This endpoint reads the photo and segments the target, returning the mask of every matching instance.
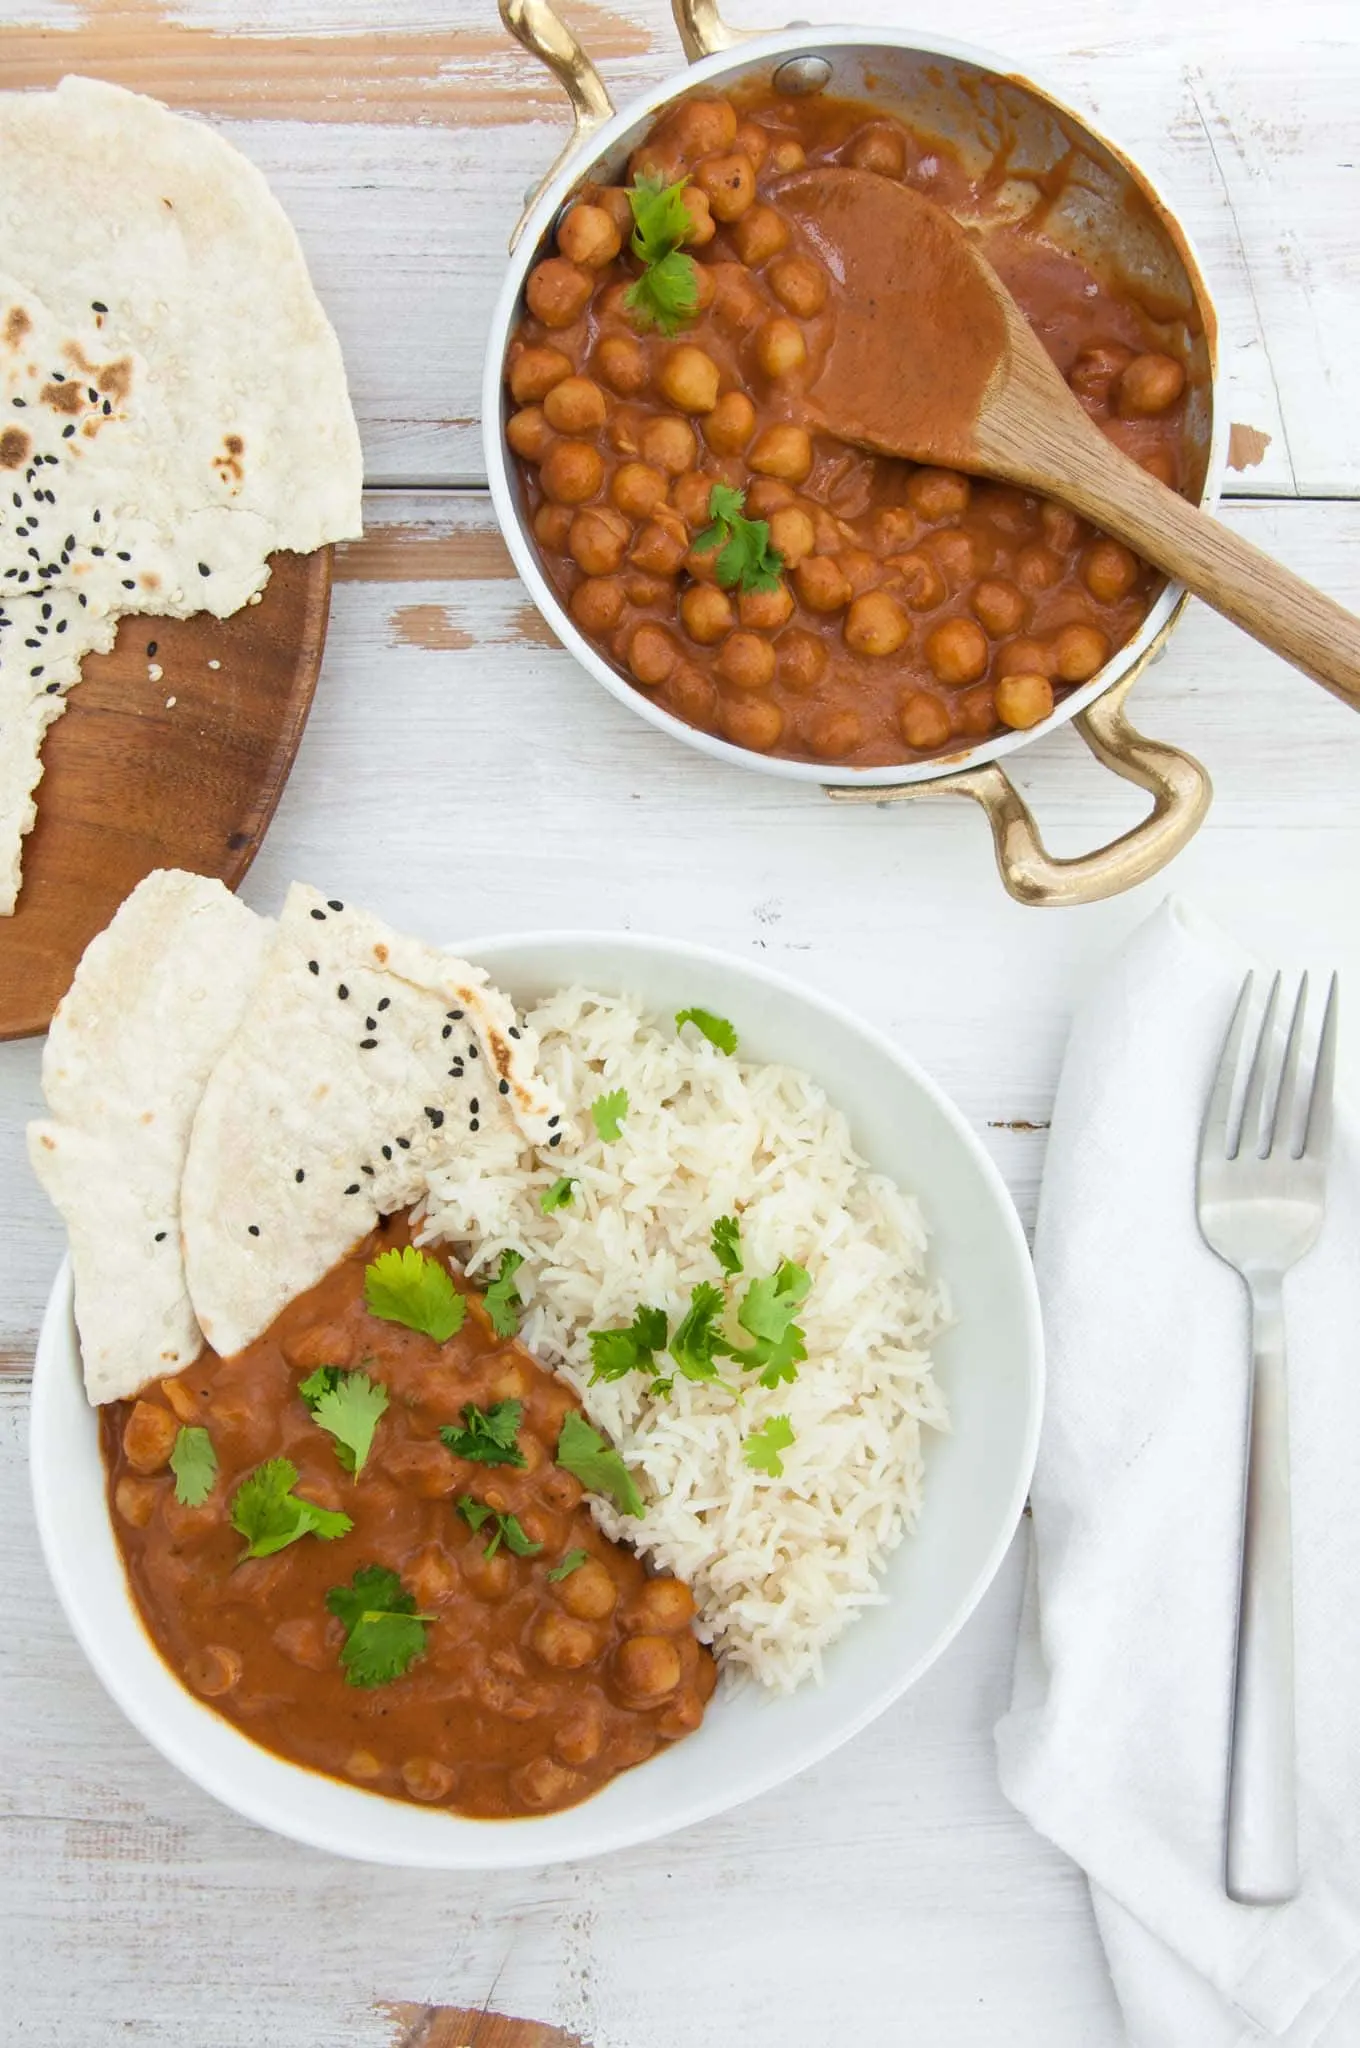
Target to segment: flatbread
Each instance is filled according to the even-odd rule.
[[[561,1104],[537,1076],[538,1041],[480,969],[394,932],[367,914],[294,884],[239,1029],[212,1073],[196,1116],[183,1178],[181,1206],[185,1267],[193,1309],[208,1341],[224,1356],[237,1352],[266,1329],[287,1303],[315,1283],[384,1215],[418,1201],[427,1191],[429,1173],[455,1159],[489,1171],[512,1169],[526,1142],[552,1148],[561,1130]]]
[[[43,1059],[43,1087],[51,1118],[28,1126],[29,1155],[38,1177],[67,1224],[74,1272],[76,1314],[89,1399],[97,1403],[131,1396],[152,1377],[181,1370],[200,1353],[203,1339],[186,1288],[180,1241],[180,1185],[192,1122],[209,1075],[238,1024],[262,967],[273,926],[241,904],[217,881],[175,871],[156,871],[142,882],[84,954],[72,985],[52,1021]]]
[[[264,586],[273,551],[305,552],[360,532],[361,455],[338,344],[311,285],[296,235],[258,170],[204,123],[171,113],[154,101],[90,79],[68,78],[52,93],[0,94],[0,601],[45,589],[78,591],[86,615],[230,616]],[[69,682],[52,691],[0,654],[0,915],[15,907],[22,836],[31,824],[42,730],[60,711]],[[111,643],[89,617],[86,649]],[[0,629],[0,649],[15,642],[13,624]]]

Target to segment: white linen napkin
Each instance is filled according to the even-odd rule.
[[[1326,1220],[1318,1246],[1284,1283],[1292,1423],[1298,1765],[1303,1891],[1290,1905],[1260,1909],[1232,1904],[1222,1890],[1223,1828],[1249,1361],[1248,1309],[1241,1281],[1202,1244],[1194,1214],[1195,1168],[1202,1114],[1247,958],[1175,900],[1136,932],[1078,1015],[1067,1051],[1053,1120],[1035,1247],[1049,1353],[1049,1395],[1033,1498],[1033,1565],[1011,1708],[996,1732],[1002,1785],[1015,1806],[1084,1869],[1133,2048],[1356,2048],[1360,2041],[1360,1152],[1355,1125],[1339,1105]]]

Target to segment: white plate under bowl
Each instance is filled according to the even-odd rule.
[[[893,1555],[882,1584],[888,1600],[856,1621],[827,1655],[825,1681],[785,1698],[748,1688],[714,1703],[699,1731],[566,1813],[493,1824],[380,1797],[288,1763],[258,1747],[188,1692],[163,1663],[137,1619],[110,1524],[95,1416],[83,1397],[68,1266],[55,1280],[38,1345],[31,1422],[31,1468],[38,1527],[50,1571],[72,1627],[102,1682],[136,1727],[176,1766],[224,1803],[265,1827],[335,1853],[395,1866],[478,1870],[573,1861],[662,1836],[769,1790],[846,1742],[910,1686],[942,1652],[980,1600],[1006,1552],[1026,1496],[1039,1433],[1043,1372],[1040,1320],[1029,1255],[1007,1190],[976,1136],[947,1098],[895,1045],[832,1001],[760,967],[666,939],[555,933],[473,941],[456,949],[484,965],[522,1005],[570,981],[634,994],[664,1014],[695,1003],[733,1019],[747,1056],[790,1063],[816,1076],[847,1115],[856,1144],[871,1163],[919,1195],[932,1237],[932,1257],[954,1296],[957,1322],[937,1346],[938,1371],[953,1415],[953,1433],[928,1439],[922,1525]]]

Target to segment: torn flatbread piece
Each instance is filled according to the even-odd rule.
[[[182,1370],[199,1355],[203,1339],[186,1288],[180,1237],[180,1188],[193,1120],[210,1074],[239,1023],[267,951],[272,925],[241,904],[216,880],[164,869],[148,875],[86,950],[71,988],[55,1014],[44,1051],[42,1080],[51,1119],[30,1124],[27,1143],[34,1170],[67,1224],[75,1282],[75,1303],[87,1392],[94,1404],[132,1396],[153,1377]]]
[[[287,1303],[320,1280],[384,1216],[423,1198],[431,1171],[456,1158],[493,1171],[513,1168],[525,1142],[552,1148],[561,1129],[561,1104],[537,1076],[538,1041],[480,969],[415,940],[396,935],[368,914],[297,884],[290,891],[264,967],[239,1029],[214,1070],[195,1119],[182,1188],[184,1252],[190,1298],[203,1333],[219,1354],[230,1356],[258,1337]]]

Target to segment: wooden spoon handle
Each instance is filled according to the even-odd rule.
[[[1185,585],[1218,612],[1315,679],[1354,708],[1360,709],[1360,619],[1157,481],[1081,419],[1046,445],[1041,460],[1028,463],[1026,480],[1064,502]]]

